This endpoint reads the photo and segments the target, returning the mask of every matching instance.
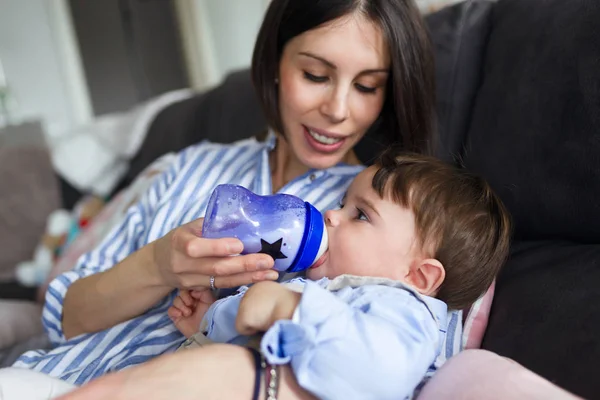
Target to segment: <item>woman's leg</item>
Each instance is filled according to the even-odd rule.
[[[255,376],[255,364],[252,354],[246,348],[230,345],[217,344],[204,347],[191,349],[159,357],[151,362],[100,378],[68,394],[59,400],[112,400],[139,399],[150,400],[175,399],[182,400],[213,399],[251,399],[254,390]],[[278,400],[293,400],[314,399],[311,395],[299,388],[289,368],[280,368],[280,382]],[[265,399],[263,387],[260,398]],[[264,387],[264,379],[260,380]]]
[[[451,358],[433,377],[425,386],[417,400],[457,399],[466,400],[496,400],[517,399],[540,400],[574,400],[578,398],[558,387],[513,361],[484,350],[466,350]]]

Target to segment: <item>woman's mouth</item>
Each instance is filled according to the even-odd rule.
[[[316,150],[322,152],[333,152],[339,149],[343,144],[346,139],[345,137],[342,138],[329,135],[323,132],[303,126],[306,139],[310,146]]]

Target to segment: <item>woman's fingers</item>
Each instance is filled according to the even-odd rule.
[[[191,258],[218,257],[222,257],[240,254],[243,250],[243,244],[239,239],[233,238],[210,239],[206,239],[199,236],[186,226],[183,226],[173,232],[173,248]]]
[[[244,272],[242,273],[224,276],[215,276],[215,280],[214,284],[215,288],[231,288],[267,280],[276,280],[279,276],[278,271],[273,270],[264,271]],[[199,274],[188,273],[180,276],[183,287],[192,288],[196,289],[210,286],[210,277]]]
[[[271,270],[266,271],[248,272],[232,275],[215,277],[215,288],[232,288],[240,286],[267,280],[275,281],[279,276],[278,271]]]
[[[242,241],[234,238],[208,239],[201,237],[202,220],[197,220],[172,231],[156,248],[162,251],[157,251],[159,263],[164,280],[176,287],[187,288],[210,287],[210,276],[215,276],[215,287],[220,288],[234,287],[264,280],[274,280],[278,278],[278,273],[272,270],[274,263],[273,258],[266,254],[256,254],[238,255],[243,249]],[[182,296],[183,304],[189,307],[193,300],[189,294]],[[181,311],[186,315],[185,308]]]
[[[274,265],[273,259],[268,254],[247,254],[249,255],[224,257],[208,257],[197,259],[186,258],[179,261],[179,265],[176,269],[178,274],[186,274],[195,273],[208,277],[213,276],[221,276],[232,275],[247,272],[263,271],[272,269]]]
[[[241,256],[214,258],[207,258],[201,261],[209,269],[201,272],[208,274],[206,275],[223,276],[232,275],[247,272],[251,272],[271,269],[274,265],[274,261],[272,257],[266,254],[259,253],[257,254],[249,254]]]

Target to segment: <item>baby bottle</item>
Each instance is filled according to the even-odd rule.
[[[274,269],[280,271],[295,272],[310,268],[325,252],[329,244],[322,214],[311,204],[291,195],[279,194],[264,196],[257,195],[243,187],[236,185],[224,184],[216,187],[209,200],[202,231],[202,236],[208,238],[234,237],[240,239],[244,246],[242,254],[257,253],[269,254],[275,261]]]

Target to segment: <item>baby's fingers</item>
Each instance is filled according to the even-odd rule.
[[[183,289],[179,290],[178,296],[182,301],[186,307],[193,307],[194,303],[194,300],[191,295],[189,290],[188,290]]]
[[[191,315],[192,311],[191,307],[186,306],[186,305],[183,300],[180,296],[179,296],[174,299],[174,300],[171,308],[175,308],[179,310],[182,316],[183,316],[187,317]]]
[[[182,315],[181,311],[176,308],[172,306],[168,309],[167,313],[170,319],[174,321],[182,317]]]
[[[199,290],[192,290],[190,293],[192,297],[198,301],[199,301],[206,304],[210,304],[215,303],[216,299],[211,291],[207,289],[203,289]]]

